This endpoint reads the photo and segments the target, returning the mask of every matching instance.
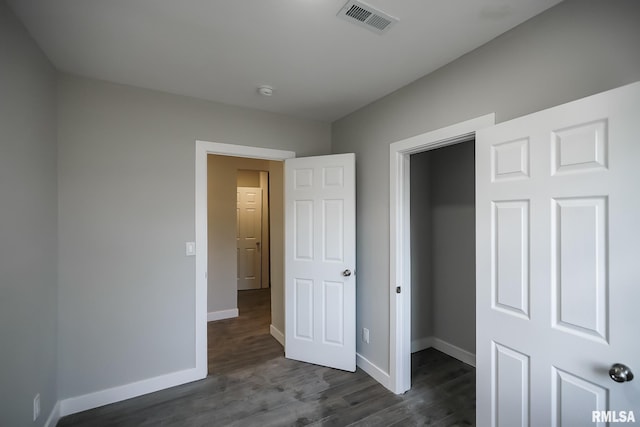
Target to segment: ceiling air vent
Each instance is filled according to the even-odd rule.
[[[383,34],[399,20],[367,4],[356,0],[349,0],[339,12],[337,16],[347,21],[368,29],[378,34]]]

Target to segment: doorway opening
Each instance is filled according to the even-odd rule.
[[[472,277],[473,289],[466,292],[475,295],[475,215],[472,225],[468,223],[459,230],[451,218],[457,216],[469,216],[469,209],[475,209],[475,202],[463,209],[446,208],[453,202],[453,192],[447,192],[447,187],[460,180],[460,174],[475,176],[473,169],[462,172],[453,167],[457,162],[447,158],[457,154],[429,154],[428,151],[467,142],[467,157],[474,153],[473,142],[477,130],[494,125],[495,115],[490,114],[391,144],[390,151],[390,235],[390,314],[390,369],[389,388],[397,393],[403,393],[411,388],[411,359],[414,351],[433,347],[469,364],[474,364],[475,338],[475,315],[462,312],[456,304],[462,298],[447,283],[452,277],[457,280],[456,275]],[[459,236],[471,237],[472,264],[467,266],[459,264],[457,244],[452,232]],[[443,270],[440,258],[434,258],[422,265],[424,256],[438,251],[437,257],[442,256],[435,244],[447,250],[455,256],[444,263],[448,267]],[[429,298],[433,301],[437,294],[443,294],[448,301],[436,301],[437,309],[430,305],[424,306]],[[445,181],[444,185],[416,179],[423,175]],[[460,322],[459,318],[448,319],[451,311],[465,317],[467,322]],[[419,195],[421,185],[428,194],[426,198],[412,200]],[[442,207],[437,211],[428,209],[432,203]],[[470,191],[468,181],[464,191],[468,199]],[[462,336],[455,336],[455,329],[463,330]],[[475,184],[471,183],[473,190],[470,194],[475,194]],[[427,221],[418,215],[427,215]],[[434,283],[434,278],[440,279],[438,284]],[[439,223],[432,223],[437,216]],[[471,303],[475,308],[475,297]]]
[[[410,155],[411,170],[410,206],[411,254],[411,352],[413,353],[432,347],[473,366],[475,362],[475,185],[474,139],[455,144]]]
[[[236,173],[232,166],[234,158],[255,159],[281,164],[286,159],[295,157],[295,152],[202,141],[196,141],[196,214],[195,225],[196,247],[196,283],[195,302],[196,308],[195,331],[195,344],[196,370],[200,378],[206,377],[208,372],[208,348],[221,345],[221,339],[208,342],[207,325],[212,313],[218,312],[229,317],[238,312],[237,289],[237,255],[235,214],[237,197],[236,191],[237,183]],[[270,334],[283,344],[284,340],[284,299],[283,261],[279,262],[274,257],[274,253],[284,253],[284,239],[283,226],[275,224],[273,220],[278,215],[271,215],[270,238],[271,255],[270,275],[273,279],[268,298],[269,305],[272,309],[269,327]],[[230,198],[232,213],[228,214],[232,219],[231,227],[228,223],[222,228],[214,227],[210,229],[209,215],[229,203],[215,203],[215,199],[209,198],[208,191],[220,183],[217,179],[209,180],[209,170],[221,173],[223,181],[231,176]],[[210,299],[218,303],[222,300],[233,304],[211,312],[209,304]],[[212,286],[209,290],[210,278],[218,278],[218,275],[226,276],[226,282],[215,280],[216,284],[221,284],[220,290]],[[210,168],[210,161],[216,157],[223,157],[228,160]],[[283,182],[283,174],[271,171],[272,185],[280,175],[280,182]],[[275,194],[271,192],[272,205],[277,204]],[[230,269],[228,265],[235,267]]]
[[[426,383],[431,387],[447,391],[441,403],[461,421],[472,423],[475,419],[475,288],[475,140],[469,140],[464,142],[410,155],[410,171],[411,293],[411,375],[412,387],[424,387],[424,377],[431,377]]]
[[[307,197],[330,198],[326,203],[317,203],[322,209],[310,209],[311,205],[305,198],[297,206],[289,202],[295,198],[287,197],[287,218],[299,217],[300,221],[287,221],[287,240],[285,245],[285,226],[276,231],[273,220],[277,215],[271,215],[271,294],[272,316],[269,334],[284,346],[285,342],[285,309],[276,310],[277,305],[286,309],[288,322],[299,313],[296,324],[309,326],[311,317],[305,310],[294,311],[296,306],[288,303],[293,300],[301,304],[313,302],[309,284],[321,283],[325,288],[314,312],[326,320],[325,335],[316,334],[317,339],[309,342],[323,346],[322,359],[314,362],[305,355],[315,356],[320,353],[311,351],[302,344],[292,350],[289,339],[286,343],[287,358],[335,367],[346,366],[347,370],[354,371],[356,362],[355,345],[355,277],[351,277],[355,258],[355,157],[353,153],[319,156],[296,159],[294,152],[200,141],[196,141],[196,263],[195,322],[196,372],[200,379],[207,376],[207,315],[208,277],[225,269],[209,265],[208,252],[223,251],[227,248],[216,239],[209,237],[208,222],[208,189],[207,164],[209,154],[277,161],[291,160],[287,165],[287,186],[283,194],[307,192]],[[323,269],[316,269],[312,277],[305,276],[297,281],[295,286],[286,286],[286,291],[298,291],[297,299],[286,296],[288,306],[284,307],[285,275],[288,284],[295,273],[289,262],[277,262],[273,259],[277,251],[272,250],[278,238],[287,259],[294,254],[299,260],[315,253],[320,261],[333,263],[332,279],[321,282]],[[309,243],[327,241],[323,252]],[[234,246],[230,260],[235,263],[237,254]],[[318,239],[308,238],[318,231],[323,230]],[[301,357],[293,351],[301,349],[307,352]],[[293,229],[305,234],[296,236],[293,242]],[[231,228],[233,241],[236,237],[235,226]],[[354,285],[347,287],[342,285],[346,280]],[[314,224],[324,224],[324,228],[310,226]],[[270,181],[273,189],[274,176],[272,172]],[[283,280],[275,279],[278,273]],[[288,332],[295,330],[287,325]],[[237,279],[235,271],[232,283]],[[271,196],[272,206],[276,202]],[[303,243],[295,247],[294,242]],[[333,315],[337,310],[341,315]]]
[[[281,236],[275,236],[273,249],[269,233],[272,224],[275,229],[283,229],[284,215],[283,208],[283,162],[234,156],[207,154],[208,204],[207,214],[208,230],[208,292],[207,309],[208,331],[208,370],[209,374],[225,366],[225,362],[230,355],[238,362],[247,349],[237,350],[232,335],[242,332],[263,340],[271,340],[269,336],[273,318],[283,318],[283,304],[272,304],[270,284],[270,261],[282,264],[284,257]],[[270,203],[270,193],[274,196],[274,203]],[[255,331],[244,331],[248,328],[255,328]]]

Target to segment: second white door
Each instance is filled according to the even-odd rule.
[[[237,212],[236,216],[237,222],[237,290],[258,289],[261,287],[262,219],[262,189],[250,187],[237,187]]]
[[[342,154],[337,155],[290,159],[285,162],[285,276],[286,338],[285,353],[288,358],[350,371],[356,371],[355,336],[355,154]]]

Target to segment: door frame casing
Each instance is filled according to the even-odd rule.
[[[265,160],[283,161],[289,158],[296,158],[296,153],[291,151],[213,142],[196,140],[195,155],[195,244],[196,248],[195,259],[195,368],[199,378],[205,378],[208,372],[207,355],[207,309],[208,273],[207,269],[208,249],[207,194],[207,155],[211,154],[216,155],[241,157]]]
[[[410,194],[410,155],[470,140],[474,138],[477,131],[495,124],[495,113],[485,115],[390,144],[390,277],[389,290],[390,308],[389,349],[389,365],[390,387],[393,392],[399,394],[406,392],[411,386],[411,265]],[[399,285],[401,293],[395,292]]]

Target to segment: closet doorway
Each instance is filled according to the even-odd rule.
[[[411,155],[410,222],[411,242],[411,352],[415,353],[431,347],[475,367],[475,172],[474,139],[452,145]]]
[[[475,237],[475,221],[458,226],[451,219],[457,217],[474,217],[475,201],[469,202],[469,196],[475,194],[474,171],[475,135],[477,131],[495,125],[495,114],[483,116],[393,143],[390,147],[390,359],[389,388],[396,393],[403,393],[412,387],[412,352],[433,347],[469,365],[475,364]],[[450,148],[461,152],[442,152],[431,157],[427,152],[457,146],[464,147],[465,142],[470,148]],[[456,156],[465,154],[471,161],[470,166],[459,168]],[[427,195],[417,200],[421,188]],[[433,204],[438,207],[437,211],[425,209]],[[465,265],[461,259],[470,257],[472,261]],[[438,185],[430,182],[434,179],[445,182]],[[451,258],[443,259],[446,253],[453,254]],[[471,181],[463,179],[463,175],[472,177]]]

